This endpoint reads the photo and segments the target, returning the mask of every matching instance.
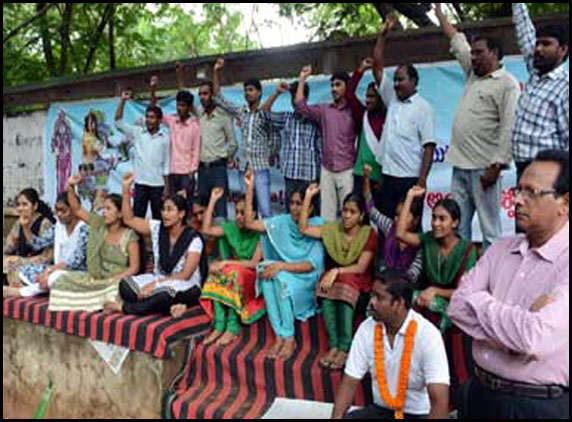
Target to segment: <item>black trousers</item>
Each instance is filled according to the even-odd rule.
[[[383,175],[382,187],[382,191],[379,211],[386,216],[392,219],[395,217],[397,205],[405,200],[407,192],[418,183],[418,178],[399,178]]]
[[[227,165],[226,160],[222,160],[212,165],[201,164],[199,171],[199,196],[204,203],[208,203],[212,190],[218,187],[223,188],[225,193],[223,198],[218,201],[215,207],[215,217],[222,217],[226,219],[228,216],[227,206],[229,198],[229,187]]]
[[[177,194],[181,191],[185,191],[187,199],[187,209],[191,212],[194,197],[195,185],[195,180],[189,175],[169,175],[169,185],[170,193],[173,195]]]
[[[160,220],[161,218],[162,202],[162,198],[164,187],[153,187],[144,185],[136,184],[134,191],[134,215],[139,218],[145,218],[146,216],[149,203],[150,202],[153,219]]]
[[[512,419],[569,419],[569,394],[567,391],[562,397],[555,399],[539,399],[520,396],[493,391],[485,388],[477,378],[472,378],[468,387],[467,394],[465,394],[465,404],[461,407],[460,418],[484,420],[489,419],[505,420]]]
[[[370,405],[363,409],[358,410],[351,412],[344,417],[344,419],[395,419],[393,411],[386,409],[376,405]],[[404,414],[405,419],[427,419],[427,415],[419,416]]]
[[[173,298],[169,293],[165,292],[154,294],[148,298],[140,299],[137,294],[126,281],[121,281],[119,287],[120,296],[124,302],[122,311],[126,314],[140,315],[159,314],[170,315],[170,310],[173,305],[184,304],[190,307],[198,306],[201,293],[200,288],[194,287],[184,292],[179,292]]]

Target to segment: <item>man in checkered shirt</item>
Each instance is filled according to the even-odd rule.
[[[526,3],[513,3],[513,15],[519,47],[525,59],[530,76],[518,105],[512,138],[513,156],[517,166],[519,180],[523,171],[540,151],[550,149],[569,151],[569,74],[565,64],[568,57],[569,45],[569,28],[552,25],[545,26],[536,30],[531,20]]]

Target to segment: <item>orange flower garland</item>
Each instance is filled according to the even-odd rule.
[[[390,393],[388,387],[385,372],[383,334],[383,328],[381,324],[377,325],[375,331],[375,369],[380,395],[386,405],[395,412],[395,419],[404,419],[404,409],[409,377],[412,353],[414,345],[414,339],[417,329],[417,322],[413,319],[409,324],[406,331],[397,392],[397,396],[393,398]]]

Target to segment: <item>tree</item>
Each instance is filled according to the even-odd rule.
[[[119,68],[128,68],[189,57],[258,48],[258,43],[250,40],[247,34],[241,34],[240,29],[243,16],[232,6],[220,3],[203,4],[201,17],[194,11],[188,11],[179,4],[119,3],[3,3],[3,85],[7,86],[41,81],[52,78],[79,75]]]
[[[280,10],[281,15],[302,21],[307,28],[316,28],[314,36],[316,40],[324,40],[331,39],[338,40],[351,37],[370,35],[377,33],[382,22],[390,11],[394,10],[401,18],[406,27],[423,27],[436,25],[432,18],[431,3],[277,3]],[[473,21],[496,17],[511,16],[511,3],[448,3],[451,14],[459,21],[469,20]],[[569,3],[530,3],[529,5],[532,15],[563,12],[569,13]]]

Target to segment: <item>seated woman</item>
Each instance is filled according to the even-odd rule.
[[[37,191],[33,189],[25,189],[16,197],[19,218],[8,235],[3,250],[3,271],[10,286],[21,287],[20,270],[27,265],[49,264],[53,260],[53,225],[55,221],[51,209],[40,199]]]
[[[87,272],[63,272],[51,288],[49,306],[50,311],[87,311],[94,312],[101,311],[106,302],[117,297],[120,280],[136,274],[140,266],[138,236],[134,231],[124,226],[122,220],[122,198],[118,195],[109,195],[104,199],[102,216],[88,212],[82,209],[74,189],[81,181],[81,175],[70,177],[68,192],[68,198],[71,209],[75,216],[89,225],[90,231],[87,246]]]
[[[451,389],[453,393],[468,377],[470,368],[467,367],[471,360],[463,343],[463,333],[451,324],[447,311],[450,299],[457,288],[463,275],[474,267],[478,258],[478,248],[470,242],[464,240],[459,236],[458,231],[461,219],[461,212],[458,203],[451,199],[443,199],[435,205],[432,215],[432,229],[430,233],[419,234],[411,233],[407,228],[408,215],[412,204],[417,198],[423,198],[426,189],[415,186],[409,191],[397,225],[397,239],[415,247],[423,247],[423,270],[425,289],[416,291],[413,299],[415,304],[429,320],[439,327],[444,337],[446,347],[449,360],[451,379]]]
[[[396,236],[396,230],[398,218],[401,214],[403,207],[403,203],[398,204],[396,210],[396,216],[394,220],[381,213],[374,205],[369,177],[372,170],[368,165],[364,165],[363,169],[364,179],[364,195],[371,222],[377,226],[378,232],[384,238],[383,248],[380,252],[377,274],[382,274],[388,269],[395,270],[399,270],[405,273],[405,279],[412,284],[416,284],[419,280],[422,270],[422,249],[418,247],[413,247],[403,242],[399,241]],[[423,200],[417,200],[412,203],[410,212],[407,215],[407,229],[409,233],[416,234],[420,223],[423,206]]]
[[[296,349],[295,332],[295,319],[304,321],[315,315],[317,311],[315,292],[316,286],[323,268],[324,254],[322,243],[301,234],[297,225],[301,215],[305,192],[295,188],[290,198],[290,214],[278,216],[265,220],[255,220],[253,209],[254,185],[254,174],[250,169],[245,176],[245,183],[247,188],[246,205],[246,227],[265,235],[262,239],[263,262],[258,266],[257,290],[262,291],[271,325],[276,337],[276,341],[266,354],[269,359],[289,359]],[[309,222],[313,227],[324,223],[321,218],[313,218]]]
[[[127,173],[123,179],[123,217],[125,224],[143,236],[151,236],[154,264],[154,273],[125,277],[119,284],[120,297],[107,303],[104,309],[108,312],[119,312],[142,315],[158,313],[169,314],[176,318],[181,317],[187,309],[199,304],[202,282],[208,271],[206,258],[203,252],[205,245],[200,234],[186,225],[187,218],[186,201],[182,196],[174,195],[163,202],[162,221],[141,219],[134,217],[130,200],[131,186],[134,180],[133,174]]]
[[[373,265],[377,244],[376,232],[369,226],[362,192],[355,192],[347,196],[344,200],[342,212],[342,222],[331,222],[322,227],[309,225],[307,218],[313,198],[319,193],[319,187],[316,183],[308,187],[299,224],[301,233],[315,239],[322,239],[326,250],[325,273],[320,281],[316,294],[321,301],[324,319],[329,338],[330,351],[319,363],[324,367],[340,371],[345,365],[353,338],[353,325],[355,309],[361,293],[370,294],[372,286]]]
[[[240,332],[240,322],[247,325],[258,321],[265,313],[264,297],[256,296],[256,267],[262,260],[262,247],[259,242],[261,234],[245,228],[245,198],[240,199],[235,205],[236,221],[229,221],[224,223],[219,227],[212,226],[212,219],[216,204],[224,195],[224,189],[216,188],[212,191],[210,201],[204,217],[202,233],[210,237],[219,239],[221,246],[221,259],[234,259],[211,263],[211,274],[203,288],[201,299],[201,304],[208,315],[214,319],[214,331],[205,341],[206,346],[215,342],[217,346],[224,347],[233,342],[238,336]]]
[[[21,280],[25,287],[3,287],[3,297],[33,297],[47,292],[57,279],[62,271],[86,271],[86,253],[88,233],[88,226],[77,218],[71,211],[68,199],[67,192],[58,196],[55,206],[57,222],[53,228],[48,230],[43,237],[36,236],[32,238],[31,244],[37,247],[43,244],[54,244],[54,259],[55,265],[51,266],[47,264],[29,265],[22,268],[19,274]]]

